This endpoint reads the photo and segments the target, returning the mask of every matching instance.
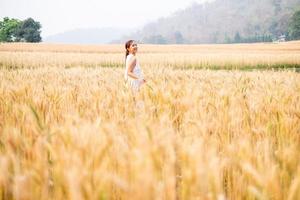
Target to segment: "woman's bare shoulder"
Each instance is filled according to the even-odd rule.
[[[136,60],[136,56],[131,54],[130,53],[127,57],[127,59],[131,61],[135,61]]]

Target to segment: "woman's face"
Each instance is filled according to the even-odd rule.
[[[138,49],[137,44],[134,40],[134,43],[133,41],[128,49],[129,53],[135,54],[137,51]]]

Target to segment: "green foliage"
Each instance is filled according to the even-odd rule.
[[[289,39],[300,39],[300,10],[296,11],[293,15],[289,24],[289,28],[288,32],[289,36]]]
[[[275,9],[275,15],[279,14],[282,9],[281,6],[281,0],[273,0],[273,4]]]
[[[144,38],[148,39],[151,35],[155,36],[160,35],[164,37],[164,41],[168,43],[180,43],[180,36],[178,41],[174,40],[174,31],[179,30],[184,43],[216,43],[251,42],[271,42],[272,38],[277,39],[278,37],[287,33],[290,19],[296,8],[300,6],[300,0],[216,0],[203,4],[196,3],[167,17],[145,25],[143,29],[139,30],[133,37],[146,43],[149,41]],[[240,38],[238,37],[237,32],[239,33]]]
[[[225,40],[224,38],[225,43],[232,43],[232,42],[229,36],[225,33]]]
[[[174,42],[174,43],[178,44],[182,44],[184,41],[184,39],[181,33],[182,32],[177,31],[173,34]]]
[[[180,31],[176,31],[174,32],[173,32],[167,36],[165,36],[165,37],[159,34],[154,34],[147,37],[145,37],[141,40],[146,43],[157,44],[183,44],[185,41]]]
[[[26,42],[40,42],[41,40],[40,32],[41,27],[40,23],[35,21],[31,18],[29,18],[23,21],[21,21],[17,19],[9,19],[8,17],[4,17],[3,21],[0,21],[0,42],[17,42],[21,41]]]
[[[15,34],[18,28],[21,23],[21,21],[17,19],[10,19],[7,17],[6,17],[2,20],[4,21],[0,21],[0,41],[8,42],[12,42],[15,41]]]
[[[254,36],[242,37],[238,32],[234,35],[236,36],[232,39],[231,39],[227,36],[225,39],[225,43],[249,43],[266,42],[272,42],[273,40],[272,35],[268,34],[265,34],[261,35],[255,34]]]
[[[24,20],[21,24],[17,32],[16,33],[17,39],[18,41],[22,40],[23,37],[25,41],[30,42],[39,42],[41,41],[40,30],[41,26],[39,22],[34,21],[32,18],[27,18],[29,19]]]
[[[239,33],[240,32],[236,32],[235,36],[234,37],[234,42],[236,43],[240,43],[241,41],[241,37]]]

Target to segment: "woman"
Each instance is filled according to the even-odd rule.
[[[137,62],[136,54],[138,49],[137,44],[134,40],[130,40],[125,43],[126,55],[126,66],[124,78],[125,78],[126,85],[130,87],[133,91],[134,92],[138,92],[142,84],[146,83],[146,82],[143,76],[143,73],[140,66],[138,60]]]

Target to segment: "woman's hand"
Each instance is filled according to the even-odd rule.
[[[140,79],[139,83],[140,81],[140,85],[147,83],[146,82],[146,80],[144,79]]]

